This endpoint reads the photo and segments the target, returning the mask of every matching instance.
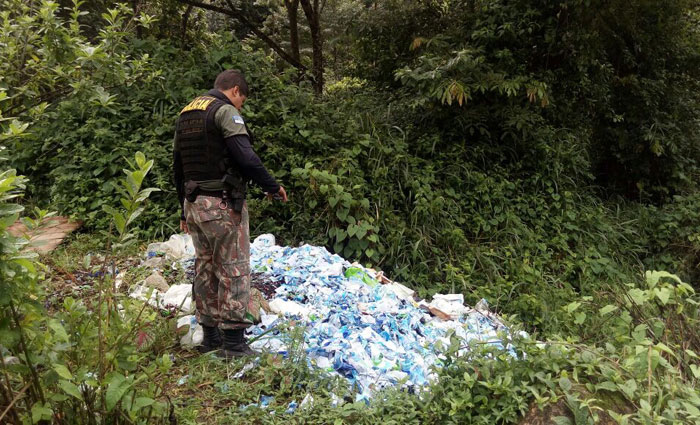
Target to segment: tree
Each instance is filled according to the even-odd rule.
[[[313,54],[312,55],[312,64],[313,84],[315,92],[319,94],[323,91],[324,81],[323,48],[323,39],[320,22],[320,17],[324,2],[319,4],[319,0],[313,0],[313,4],[308,0],[300,0],[302,8],[309,24],[311,34]]]
[[[283,0],[289,22],[290,52],[287,51],[269,35],[263,31],[263,20],[248,8],[238,7],[230,0],[226,0],[227,8],[195,0],[177,0],[181,3],[227,15],[243,25],[264,42],[285,61],[303,72],[308,69],[301,61],[298,25],[298,7],[300,3],[310,29],[312,49],[312,84],[317,95],[323,93],[324,79],[323,36],[321,25],[321,14],[325,3],[318,0]]]
[[[234,19],[243,25],[264,42],[276,53],[284,60],[301,71],[308,69],[300,61],[298,49],[298,35],[296,37],[296,52],[292,46],[292,54],[287,52],[267,34],[262,31],[262,22],[256,17],[240,8],[236,7],[230,0],[226,0],[228,8],[218,6],[194,0],[177,0],[181,3],[200,8],[220,13],[228,16]],[[291,31],[292,34],[299,34],[295,31]],[[296,11],[292,13],[296,17]]]
[[[292,56],[298,61],[300,61],[299,41],[298,28],[298,10],[299,0],[284,0],[285,10],[286,8],[289,23],[290,39],[290,48]]]

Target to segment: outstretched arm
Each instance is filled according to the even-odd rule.
[[[245,134],[238,134],[225,139],[227,148],[230,154],[238,168],[245,177],[250,179],[267,193],[278,193],[280,190],[280,186],[273,176],[267,170],[260,159],[251,146],[249,136]]]

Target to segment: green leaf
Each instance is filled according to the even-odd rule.
[[[65,342],[69,342],[70,339],[63,325],[59,321],[55,319],[51,319],[48,324],[48,325],[54,332],[56,336],[60,339]],[[69,379],[71,378],[66,378]]]
[[[28,258],[13,258],[12,261],[13,262],[21,267],[22,267],[29,273],[35,273],[36,271],[35,263]]]
[[[54,371],[61,377],[68,380],[73,379],[73,375],[71,373],[67,368],[67,367],[61,364],[54,364],[53,367]]]
[[[645,275],[647,283],[650,289],[655,287],[658,283],[660,279],[664,278],[668,278],[677,282],[678,283],[682,283],[681,279],[677,276],[668,272],[664,271],[646,271]]]
[[[699,416],[700,418],[700,409],[689,402],[685,401],[681,402],[689,414],[696,416],[696,420]]]
[[[156,401],[152,399],[147,397],[137,397],[134,401],[133,406],[132,406],[130,411],[135,412],[144,407],[146,407],[151,405]]]
[[[367,228],[364,225],[359,227],[356,233],[356,237],[359,239],[363,239],[367,232]]]
[[[143,172],[140,170],[134,170],[127,178],[127,179],[131,178],[132,181],[133,179],[133,183],[135,191],[138,191],[142,183],[145,176]]]
[[[31,409],[32,417],[32,423],[37,423],[43,420],[50,421],[53,415],[53,411],[38,401],[37,403],[33,405]]]
[[[147,199],[150,195],[152,193],[160,191],[160,189],[156,188],[146,188],[148,189],[144,189],[139,192],[137,197],[134,201],[138,203],[142,202]]]
[[[5,229],[14,223],[18,219],[19,215],[18,213],[13,213],[15,214],[10,214],[6,216],[4,214],[0,216],[0,231],[1,231]]]
[[[581,306],[581,303],[577,302],[573,302],[565,306],[565,311],[569,313],[573,313],[576,310]]]
[[[103,211],[111,215],[118,214],[118,211],[110,205],[104,204],[102,206]]]
[[[637,288],[633,288],[628,291],[629,296],[635,304],[640,305],[644,304],[647,300],[647,292],[643,290]]]
[[[570,391],[572,387],[572,383],[569,379],[565,377],[561,377],[559,380],[559,385],[561,389],[565,392],[566,392]]]
[[[670,299],[671,291],[670,289],[666,287],[661,287],[663,288],[654,288],[654,292],[656,296],[661,302],[664,305],[666,305]]]
[[[346,221],[347,217],[349,213],[349,209],[345,208],[343,208],[336,211],[336,217],[342,221]]]
[[[108,385],[105,396],[106,406],[108,411],[111,411],[120,401],[128,389],[130,384],[123,375],[116,373],[111,377]]]
[[[25,208],[20,205],[16,204],[0,204],[0,214],[1,216],[18,214],[19,213],[23,211],[24,209]]]
[[[135,154],[135,161],[139,168],[143,168],[144,165],[146,161],[145,155],[140,151],[137,151]]]
[[[619,384],[619,386],[627,396],[630,399],[634,399],[634,396],[637,389],[637,384],[635,380],[633,379],[629,379],[623,384]]]
[[[607,413],[620,425],[628,425],[629,423],[629,417],[633,415],[629,414],[623,415],[611,410],[607,410]]]
[[[60,380],[59,385],[61,388],[65,393],[78,399],[82,399],[82,396],[78,387],[74,384],[73,383],[66,380]]]
[[[613,392],[617,391],[618,389],[617,385],[610,381],[604,381],[595,385],[596,390],[605,390]]]
[[[663,343],[660,342],[655,345],[656,350],[663,351],[665,352],[673,357],[676,357],[676,355],[673,350],[671,350],[668,346]]]
[[[336,234],[336,242],[339,243],[343,241],[347,236],[347,234],[345,230],[338,228],[337,227]]]
[[[125,224],[126,225],[128,226],[130,224],[137,218],[142,214],[145,209],[145,207],[140,207],[131,213],[128,218]]]
[[[693,375],[696,379],[700,379],[700,368],[698,365],[692,364],[690,366],[691,371]]]
[[[116,228],[119,233],[119,234],[123,234],[125,232],[126,226],[126,221],[122,214],[121,213],[117,213],[113,215],[113,217],[114,223]]]
[[[602,316],[606,315],[618,309],[618,307],[614,305],[606,305],[599,310],[599,314]]]
[[[551,418],[556,425],[572,425],[572,424],[571,420],[568,417],[564,416],[559,416]]]

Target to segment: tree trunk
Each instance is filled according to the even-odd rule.
[[[309,24],[312,41],[312,65],[313,87],[317,95],[322,93],[324,85],[323,45],[322,35],[320,25],[320,9],[319,0],[313,0],[313,6],[309,0],[299,0],[301,4]]]
[[[187,42],[187,29],[189,18],[194,7],[193,5],[189,5],[186,10],[183,16],[182,22],[181,37],[181,41],[183,48],[187,48],[188,43]]]
[[[292,57],[296,60],[300,62],[299,38],[298,33],[298,8],[299,0],[284,0],[284,2],[287,12],[289,22],[290,40],[290,48]]]

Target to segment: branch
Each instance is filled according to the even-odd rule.
[[[313,19],[314,13],[313,7],[308,0],[300,0],[301,5],[304,13],[308,20],[310,25],[311,25]]]
[[[231,10],[193,0],[177,0],[181,3],[213,11],[227,15],[237,20],[242,24],[247,27],[258,37],[263,41],[283,59],[293,66],[301,70],[306,70],[306,67],[283,50],[278,44],[249,21],[245,16],[231,6],[230,1],[228,6],[233,8]]]

